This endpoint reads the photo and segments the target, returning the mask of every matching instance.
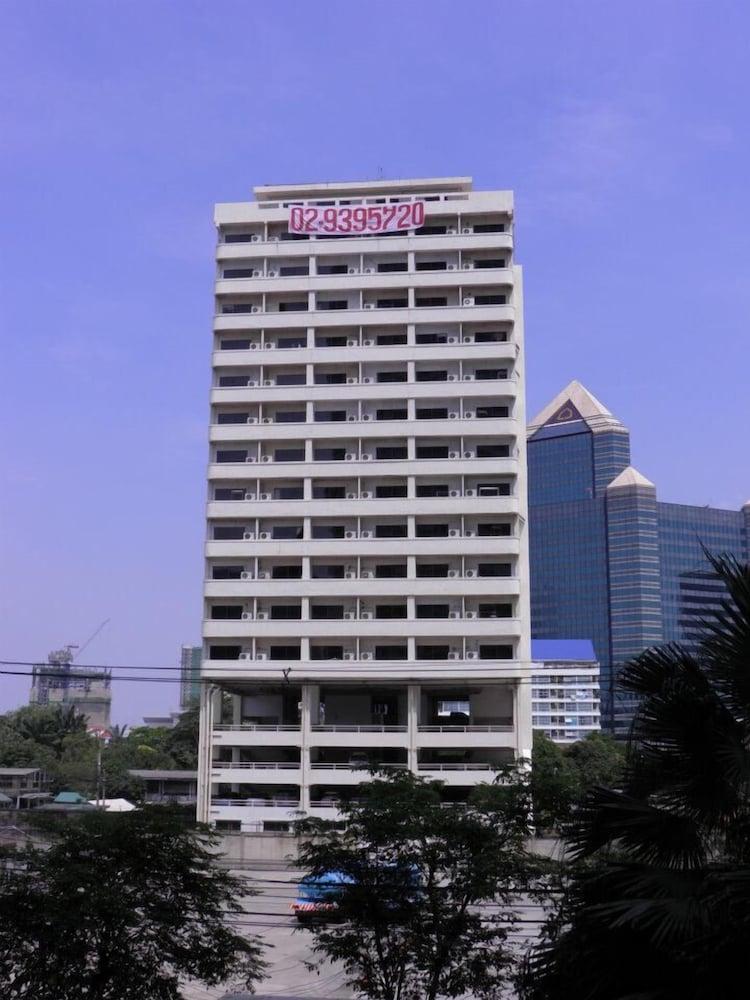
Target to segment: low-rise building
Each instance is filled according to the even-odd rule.
[[[143,801],[147,803],[175,803],[189,805],[195,805],[197,800],[197,771],[189,770],[131,769],[128,774],[142,782],[144,790]]]

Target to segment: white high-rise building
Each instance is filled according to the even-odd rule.
[[[284,828],[297,812],[334,818],[338,799],[364,778],[368,764],[399,766],[445,782],[445,797],[461,800],[502,763],[531,755],[531,708],[522,287],[513,256],[513,198],[508,191],[474,191],[469,177],[255,188],[255,201],[217,205],[218,244],[211,414],[198,816],[204,822],[249,830]]]

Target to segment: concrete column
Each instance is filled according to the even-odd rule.
[[[311,782],[310,759],[310,748],[313,738],[311,727],[318,711],[319,691],[318,686],[306,684],[301,688],[301,773],[300,796],[300,808],[304,811],[308,811],[310,806],[310,786]]]
[[[211,768],[215,701],[214,693],[216,689],[211,685],[204,682],[201,686],[199,716],[199,741],[198,762],[197,807],[196,817],[199,822],[208,823],[210,819],[211,781]]]
[[[409,768],[413,773],[417,773],[417,759],[419,712],[421,689],[419,685],[409,685],[407,695],[408,737],[408,764]]]

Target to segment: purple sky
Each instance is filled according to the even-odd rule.
[[[625,4],[549,0],[252,2],[6,0],[0,6],[0,249],[0,321],[3,331],[0,456],[1,659],[34,659],[67,642],[82,642],[104,618],[112,618],[82,662],[175,664],[181,642],[197,641],[200,631],[204,485],[213,267],[212,203],[248,199],[255,183],[470,174],[478,187],[516,189],[518,261],[525,266],[528,410],[536,412],[570,379],[577,376],[632,429],[634,461],[668,500],[737,507],[750,495],[748,320],[750,293],[748,6],[740,1],[638,0]],[[117,684],[112,720],[132,722],[177,705],[176,685]],[[28,680],[1,677],[0,710],[26,700]]]

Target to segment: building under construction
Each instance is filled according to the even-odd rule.
[[[76,710],[87,717],[88,727],[109,729],[110,723],[111,695],[111,670],[73,665],[73,654],[70,648],[49,653],[47,664],[34,665],[33,670],[30,703],[40,705],[57,705],[74,706]]]

